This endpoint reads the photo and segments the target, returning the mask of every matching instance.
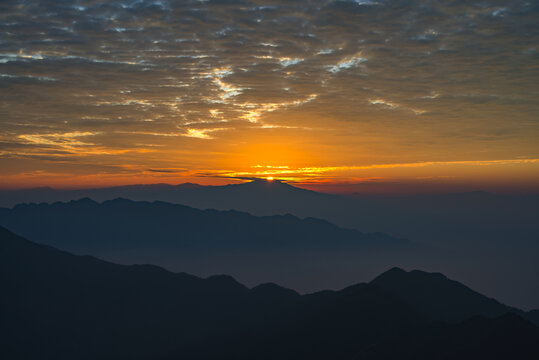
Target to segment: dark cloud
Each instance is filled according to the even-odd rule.
[[[176,173],[181,172],[186,170],[179,170],[161,169],[148,169],[146,170],[150,172],[161,173]]]

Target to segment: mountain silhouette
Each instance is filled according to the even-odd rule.
[[[460,193],[425,195],[355,195],[333,195],[303,189],[278,180],[270,181],[259,179],[244,183],[216,186],[205,186],[189,183],[176,185],[160,184],[120,186],[106,188],[71,190],[59,190],[46,188],[6,191],[0,191],[0,206],[11,207],[19,203],[70,201],[87,197],[99,202],[121,198],[137,201],[162,201],[194,207],[200,209],[237,210],[260,216],[292,214],[304,218],[311,217],[327,220],[341,227],[350,228],[372,233],[380,232],[403,238],[426,242],[458,244],[474,242],[479,244],[498,245],[508,238],[533,246],[527,239],[536,239],[539,234],[539,226],[536,219],[539,214],[539,195],[499,195],[481,191]]]
[[[326,221],[312,218],[301,219],[290,214],[260,217],[237,211],[200,210],[182,205],[160,202],[137,202],[120,198],[99,203],[87,198],[65,203],[17,205],[12,209],[0,209],[0,224],[38,241],[73,251],[88,252],[86,246],[93,248],[104,247],[124,249],[135,247],[145,249],[156,247],[168,250],[191,248],[213,249],[248,248],[265,248],[272,249],[302,247],[317,248],[407,245],[407,240],[393,238],[383,234],[365,234],[356,230],[340,228]]]
[[[374,279],[369,283],[405,301],[417,310],[432,319],[448,322],[460,322],[470,318],[475,315],[480,315],[493,318],[510,312],[518,314],[539,325],[534,311],[526,312],[510,307],[476,292],[466,286],[439,273],[432,273],[416,270],[407,272],[399,268],[393,268]]]
[[[329,286],[335,288],[343,286],[355,279],[342,279],[338,286],[333,283],[338,278],[339,262],[343,261],[343,254],[355,264],[361,256],[368,256],[374,259],[406,251],[412,251],[414,244],[404,239],[397,239],[380,233],[366,234],[357,230],[341,228],[326,221],[312,218],[301,219],[290,214],[260,217],[236,211],[201,210],[181,205],[162,202],[137,202],[125,199],[115,199],[101,203],[86,198],[65,203],[20,204],[11,209],[0,209],[0,225],[35,241],[78,254],[87,254],[122,264],[152,263],[174,271],[187,271],[204,277],[214,273],[229,273],[251,286],[263,282],[290,280],[284,284],[300,289],[312,291]]]
[[[536,240],[539,236],[539,195],[495,194],[479,191],[463,193],[424,195],[331,195],[302,189],[292,184],[279,181],[258,180],[240,184],[217,186],[203,186],[189,183],[177,185],[160,184],[123,186],[94,189],[64,190],[45,188],[5,191],[0,191],[0,206],[13,206],[18,203],[68,201],[87,197],[99,202],[122,198],[138,201],[160,201],[181,204],[201,209],[233,210],[247,212],[257,216],[267,216],[292,214],[299,217],[323,219],[343,228],[360,230],[365,233],[385,233],[395,238],[410,239],[417,245],[424,245],[421,251],[384,251],[355,254],[349,252],[327,256],[304,254],[305,260],[288,252],[282,256],[263,254],[245,256],[241,254],[220,251],[220,256],[205,254],[203,261],[190,255],[165,257],[146,250],[144,257],[122,251],[94,252],[100,249],[82,249],[66,247],[61,243],[52,244],[71,251],[92,254],[120,263],[147,262],[155,263],[173,270],[184,270],[203,275],[218,272],[230,273],[251,285],[255,283],[289,279],[286,285],[306,291],[327,287],[341,287],[359,278],[364,281],[394,265],[409,268],[432,268],[467,280],[470,285],[505,302],[527,308],[535,307],[539,300],[539,287],[527,285],[539,278],[539,268],[534,255],[539,252],[539,244]],[[39,234],[24,233],[25,229],[21,226],[12,229],[40,242]],[[301,273],[316,273],[316,281],[300,275],[288,276],[292,270]],[[264,271],[250,272],[241,270],[259,263]],[[283,263],[282,271],[270,271],[268,264]],[[124,231],[119,231],[117,239],[127,236]],[[300,262],[307,265],[301,269],[293,266]],[[73,232],[75,238],[83,232]]]
[[[154,355],[161,355],[162,347],[168,350],[174,345],[178,345],[211,332],[214,323],[223,322],[232,322],[233,314],[248,307],[245,303],[248,289],[229,278],[216,277],[204,279],[185,274],[173,274],[157,267],[148,265],[127,267],[108,263],[89,256],[74,256],[48,246],[31,243],[1,228],[1,267],[3,295],[1,299],[3,336],[2,345],[3,358],[18,359],[117,358],[148,358]],[[172,341],[171,336],[177,336],[179,340]]]
[[[539,235],[539,227],[535,220],[539,213],[539,195],[499,195],[481,191],[461,193],[424,195],[333,195],[303,189],[278,180],[270,181],[259,179],[244,183],[216,186],[205,186],[189,183],[176,185],[162,184],[119,186],[106,188],[67,190],[44,188],[0,191],[0,206],[11,207],[21,203],[70,201],[87,197],[99,202],[121,198],[137,201],[160,201],[186,205],[201,209],[234,210],[247,212],[259,216],[267,216],[290,213],[300,217],[311,217],[323,219],[342,227],[358,229],[367,232],[383,232],[398,237],[430,242],[450,241],[454,242],[483,241],[492,244],[493,240],[503,241],[509,237],[517,240],[535,238]]]
[[[76,256],[27,241],[0,227],[1,250],[0,255],[3,295],[1,300],[3,336],[1,350],[6,358],[14,359],[31,358],[49,359],[142,358],[198,358],[203,359],[226,358],[251,358],[252,354],[269,355],[273,358],[306,358],[314,353],[340,355],[347,354],[377,338],[399,329],[419,326],[425,321],[405,304],[366,284],[357,285],[338,292],[329,291],[303,296],[274,285],[262,285],[250,290],[227,276],[214,276],[204,279],[182,273],[174,274],[151,265],[127,266],[117,265],[86,256]],[[363,334],[365,339],[357,341],[356,336]],[[352,332],[360,324],[370,324]]]
[[[266,284],[249,289],[225,275],[201,278],[183,273],[172,273],[152,265],[122,266],[87,256],[77,256],[23,239],[4,228],[0,228],[0,278],[3,295],[0,299],[1,322],[0,355],[7,359],[178,359],[347,359],[356,358],[382,359],[401,352],[411,358],[425,358],[425,348],[434,359],[442,359],[447,354],[455,354],[462,359],[482,358],[481,354],[514,354],[521,359],[535,359],[539,352],[539,335],[537,327],[516,315],[505,315],[496,319],[473,317],[457,324],[434,322],[417,308],[372,284],[357,284],[338,291],[323,291],[307,295],[301,295],[274,284]]]
[[[43,188],[0,191],[0,206],[11,207],[19,203],[69,201],[88,197],[99,202],[121,198],[137,201],[161,201],[181,204],[201,209],[235,210],[248,212],[260,216],[291,213],[297,216],[321,218],[345,227],[359,229],[370,232],[381,232],[422,240],[461,238],[465,236],[476,235],[479,230],[491,240],[517,235],[526,237],[539,233],[539,227],[534,220],[539,212],[539,195],[498,195],[482,191],[460,193],[425,195],[386,195],[382,196],[368,195],[333,195],[303,189],[278,180],[270,181],[259,179],[244,183],[216,186],[206,186],[190,183],[176,185],[160,184],[120,186],[94,189],[62,190]]]
[[[19,203],[32,202],[48,202],[69,201],[87,197],[100,202],[120,198],[124,198],[137,201],[162,201],[190,205],[202,209],[213,208],[225,210],[233,209],[254,212],[259,209],[266,215],[286,212],[287,205],[291,203],[311,203],[312,199],[329,199],[334,196],[295,187],[279,180],[272,180],[258,179],[246,183],[217,186],[205,186],[189,183],[176,185],[160,184],[120,186],[106,188],[71,190],[56,190],[48,187],[31,189],[7,191],[0,191],[0,206],[11,207]]]

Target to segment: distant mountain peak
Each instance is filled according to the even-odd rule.
[[[99,204],[99,203],[88,197],[84,197],[77,200],[72,200],[68,202],[57,202],[52,205],[60,206],[64,207],[65,206],[74,206],[80,208],[92,208],[100,205]]]
[[[275,179],[271,180],[263,179],[254,179],[252,181],[240,184],[228,185],[239,189],[249,189],[257,191],[262,193],[270,191],[269,192],[281,191],[292,192],[290,191],[305,193],[316,193],[312,191],[300,188],[299,188],[288,183],[282,180]]]
[[[249,182],[243,184],[248,184],[262,186],[280,186],[291,187],[293,186],[289,185],[281,180],[275,179],[270,180],[261,178],[262,179],[255,179]]]
[[[133,200],[121,197],[119,197],[109,200],[104,201],[100,204],[118,203],[126,203],[124,204],[130,203],[134,203],[137,201],[133,201]],[[139,201],[139,203],[144,203],[143,201]]]
[[[427,272],[419,270],[415,270],[407,271],[398,267],[394,267],[389,270],[381,274],[373,280],[373,282],[388,281],[386,280],[399,281],[399,279],[408,281],[414,279],[415,279],[448,280],[446,276],[440,273],[432,272]]]
[[[174,185],[178,188],[197,188],[202,187],[204,186],[196,183],[187,182],[182,184]]]

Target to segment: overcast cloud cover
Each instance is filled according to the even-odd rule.
[[[458,161],[534,159],[538,157],[538,1],[416,1],[412,0],[298,1],[61,1],[4,1],[0,3],[0,173],[7,176],[35,172],[125,173],[187,171],[213,168],[209,160],[193,160],[192,153],[206,147],[211,151],[206,158],[226,157],[236,145],[270,135],[312,139],[304,146],[319,146],[314,153],[362,152],[363,157],[343,157],[346,166],[423,161]],[[174,162],[154,163],[174,153]]]

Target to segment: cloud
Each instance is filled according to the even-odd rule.
[[[179,173],[186,171],[185,169],[147,169],[146,171],[157,173],[164,173],[168,174]]]
[[[199,129],[196,129],[188,128],[186,132],[187,133],[182,134],[183,136],[196,138],[205,139],[210,139],[214,138],[209,134],[216,131],[227,130],[223,128]]]
[[[353,67],[355,67],[364,62],[368,60],[368,59],[363,57],[357,56],[349,56],[351,57],[346,57],[338,62],[336,65],[329,65],[328,67],[328,71],[332,73],[337,73],[343,70],[349,69]]]
[[[240,144],[272,135],[285,139],[307,137],[309,144],[317,143],[313,158],[334,152],[352,158],[354,154],[375,153],[381,158],[404,163],[425,153],[444,158],[476,153],[493,158],[537,155],[538,126],[536,26],[539,9],[533,2],[488,0],[480,2],[458,1],[315,0],[311,1],[159,1],[151,0],[129,1],[43,1],[31,0],[23,2],[5,1],[0,4],[0,138],[10,140],[2,159],[33,155],[62,157],[49,151],[63,151],[66,157],[93,151],[95,158],[116,156],[117,164],[148,162],[178,156],[187,162],[197,150],[187,137],[202,139],[223,157],[234,157]]]
[[[49,145],[62,147],[67,148],[72,148],[80,146],[91,145],[93,144],[84,142],[78,139],[82,137],[86,137],[96,135],[96,133],[88,132],[80,132],[76,131],[74,132],[61,133],[39,134],[26,134],[18,135],[18,138],[24,141],[34,145]]]

